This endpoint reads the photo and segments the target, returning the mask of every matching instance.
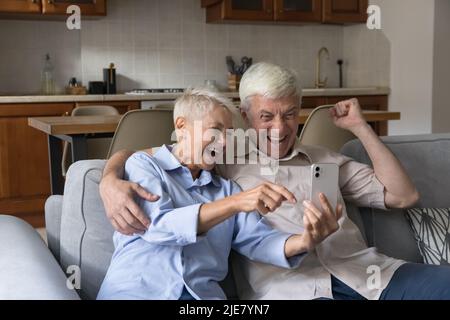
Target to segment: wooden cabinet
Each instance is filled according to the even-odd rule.
[[[28,117],[39,116],[59,116],[74,109],[73,103],[66,104],[12,104],[0,105],[0,214],[12,215],[24,219],[35,227],[44,227],[44,204],[50,193],[47,138],[45,134],[28,126]]]
[[[42,17],[42,15],[55,16],[62,16],[67,15],[67,8],[71,5],[78,5],[81,10],[81,14],[87,16],[106,16],[106,0],[0,0],[0,13],[11,15],[18,15],[21,17],[25,14],[30,14],[30,16],[38,16]]]
[[[42,9],[40,0],[3,0],[1,1],[0,2],[0,13],[41,13],[41,9]]]
[[[368,4],[368,0],[202,0],[202,7],[206,8],[206,20],[210,23],[217,23],[230,21],[251,22],[259,22],[263,21],[267,22],[308,23],[336,23],[340,24],[351,23],[362,23],[367,20],[367,16],[366,12]]]
[[[35,227],[44,227],[44,203],[50,195],[50,184],[48,143],[47,134],[28,126],[28,117],[40,117],[70,115],[75,106],[94,105],[110,105],[116,107],[122,115],[130,110],[140,109],[140,101],[116,101],[111,102],[56,103],[34,104],[0,104],[0,214],[12,215],[24,219]]]
[[[346,23],[350,22],[357,23],[365,23],[368,17],[367,12],[368,4],[368,0],[323,0],[323,22],[328,23]]]
[[[274,0],[274,20],[279,21],[287,21],[294,22],[298,21],[307,22],[322,22],[322,0]]]
[[[67,9],[70,5],[77,5],[80,7],[82,15],[95,16],[102,16],[106,15],[106,0],[47,0],[42,0],[42,10],[43,14],[62,15],[66,15]]]
[[[217,22],[230,20],[235,21],[273,21],[273,0],[221,0],[217,1],[211,0],[213,1],[202,1],[202,6],[207,8],[206,17],[207,22]]]

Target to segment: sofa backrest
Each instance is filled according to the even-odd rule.
[[[67,175],[62,209],[60,239],[60,264],[65,271],[70,266],[79,266],[81,273],[81,288],[78,292],[82,299],[95,299],[108,267],[114,250],[112,239],[114,230],[106,216],[103,204],[99,194],[99,184],[106,161],[102,160],[79,161],[70,167]]]
[[[415,206],[425,208],[445,208],[450,207],[450,156],[450,134],[438,134],[436,135],[396,136],[382,138],[387,147],[393,152],[403,165],[415,184],[421,196],[420,202]],[[410,226],[406,219],[404,210],[392,210],[388,212],[374,209],[360,209],[369,246],[376,246],[379,251],[390,256],[413,262],[423,262]],[[370,159],[359,141],[355,140],[347,143],[340,152],[360,162],[370,164]]]

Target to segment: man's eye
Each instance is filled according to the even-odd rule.
[[[261,119],[267,121],[271,119],[272,117],[268,115],[263,115],[262,114]]]
[[[286,114],[285,117],[289,119],[292,119],[294,117],[294,113],[288,113],[290,114]]]

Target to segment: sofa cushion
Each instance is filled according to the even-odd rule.
[[[407,216],[414,233],[415,238],[425,263],[437,265],[450,265],[450,213],[450,209],[425,208],[421,209],[417,208],[408,210]]]
[[[81,288],[78,292],[83,299],[95,299],[108,267],[114,250],[112,239],[114,231],[106,215],[99,193],[99,184],[106,161],[102,160],[79,161],[71,166],[67,174],[64,196],[62,218],[61,216],[60,253],[61,265],[65,269],[69,266],[74,265],[80,267],[81,273]]]
[[[450,134],[438,134],[436,135],[401,136],[386,137],[382,138],[387,147],[393,152],[403,165],[415,184],[421,196],[418,207],[450,207],[450,198],[447,193],[450,188]],[[412,230],[405,215],[405,210],[392,210],[388,212],[375,209],[362,209],[361,213],[369,245],[377,247],[381,252],[391,256],[413,262],[424,262],[417,247]],[[371,162],[364,148],[357,139],[346,144],[340,152],[360,162],[371,165]]]
[[[63,196],[59,195],[53,195],[46,200],[45,207],[45,221],[46,231],[48,246],[53,255],[59,263],[60,260],[60,239],[61,221],[63,198]]]
[[[15,217],[0,215],[0,300],[80,300],[75,291],[68,288],[66,275],[48,249],[45,243],[37,232],[29,224],[22,220]]]

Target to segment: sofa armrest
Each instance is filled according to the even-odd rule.
[[[46,227],[48,246],[53,255],[59,263],[60,261],[60,241],[61,221],[63,201],[63,196],[56,195],[48,198],[45,204],[45,217]]]
[[[76,292],[68,289],[66,283],[67,279],[64,273],[44,242],[36,231],[28,224],[22,220],[9,216],[0,216],[0,300],[78,300],[79,298]]]

